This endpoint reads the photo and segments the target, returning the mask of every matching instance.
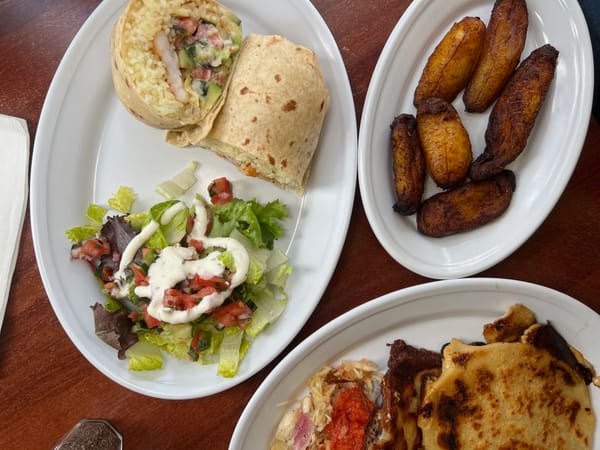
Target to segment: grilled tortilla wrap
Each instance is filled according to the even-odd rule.
[[[162,129],[173,129],[192,124],[196,126],[199,135],[207,133],[223,103],[241,44],[242,36],[241,22],[233,12],[214,0],[131,0],[118,19],[111,36],[111,63],[113,82],[117,95],[130,112],[150,126]]]
[[[225,102],[207,137],[203,139],[203,133],[194,126],[167,132],[167,141],[178,146],[197,144],[217,153],[233,162],[246,175],[259,177],[299,193],[303,192],[330,100],[326,85],[314,52],[277,35],[264,35],[250,34],[244,40]]]

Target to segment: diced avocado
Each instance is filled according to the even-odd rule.
[[[227,62],[230,58],[230,49],[226,48],[222,50],[213,49],[213,59],[217,61],[220,61],[222,63],[219,65],[226,65]]]
[[[242,30],[240,26],[234,30],[232,34],[232,40],[235,45],[239,48],[241,45],[243,38]]]
[[[212,107],[217,101],[220,97],[223,91],[223,88],[213,81],[209,81],[207,84],[207,89],[206,96],[203,100],[203,107],[208,109]]]
[[[193,69],[194,67],[194,63],[191,58],[187,51],[184,49],[180,49],[178,52],[178,59],[179,67],[182,69]]]
[[[230,20],[237,25],[241,25],[241,20],[237,15],[232,12],[229,15]]]

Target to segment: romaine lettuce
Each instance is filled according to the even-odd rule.
[[[136,198],[134,191],[130,187],[121,186],[115,194],[108,201],[108,205],[113,209],[119,212],[126,214],[130,213],[134,202]]]
[[[185,236],[189,210],[187,206],[180,211],[166,224],[162,224],[162,216],[167,210],[179,202],[178,200],[170,200],[156,204],[151,207],[143,225],[147,225],[150,221],[154,221],[159,224],[159,228],[150,238],[145,244],[146,248],[161,249],[179,242]]]
[[[254,200],[245,201],[235,198],[228,203],[221,205],[214,205],[213,210],[213,226],[210,236],[229,236],[236,229],[250,240],[255,247],[272,249],[274,241],[283,235],[283,230],[278,221],[287,217],[286,206],[278,200],[273,201],[263,205]]]
[[[155,345],[149,342],[140,341],[127,349],[126,354],[129,370],[134,371],[154,370],[162,368],[163,362],[163,356],[159,348]]]

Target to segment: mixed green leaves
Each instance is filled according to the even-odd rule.
[[[235,375],[254,338],[280,317],[287,303],[285,284],[292,271],[286,255],[274,246],[275,241],[284,235],[282,222],[287,216],[287,207],[278,200],[263,204],[254,199],[246,200],[235,198],[224,204],[209,204],[200,195],[196,196],[210,211],[211,224],[209,237],[230,237],[240,242],[248,252],[250,264],[246,281],[234,289],[229,302],[243,302],[251,315],[243,324],[223,325],[210,312],[189,323],[181,324],[149,324],[145,308],[150,300],[137,297],[133,292],[135,287],[133,274],[128,277],[128,293],[124,298],[110,293],[105,272],[113,273],[119,268],[119,260],[129,242],[151,223],[156,231],[146,239],[133,261],[138,270],[146,271],[164,248],[171,245],[186,245],[186,237],[196,210],[174,198],[158,203],[145,211],[134,212],[135,194],[130,188],[122,187],[109,199],[107,206],[90,204],[86,210],[86,224],[66,230],[66,237],[74,243],[74,248],[89,240],[96,240],[111,249],[93,261],[96,276],[106,295],[105,303],[93,306],[97,335],[119,351],[119,357],[127,359],[129,369],[134,371],[160,369],[163,365],[163,353],[202,364],[216,364],[219,376],[230,377]],[[189,177],[195,167],[190,166],[176,178],[185,187],[193,185],[196,177]],[[236,270],[233,257],[225,250],[220,257],[221,262],[232,272]]]

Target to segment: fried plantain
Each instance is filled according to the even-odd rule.
[[[421,102],[417,110],[417,127],[429,174],[436,184],[443,189],[448,189],[463,184],[466,178],[473,158],[469,136],[455,108],[443,98],[431,97]]]
[[[497,173],[521,154],[525,147],[530,134],[555,74],[558,52],[552,45],[546,44],[534,50],[518,67],[499,97],[490,114],[485,135],[486,146],[483,152],[472,164],[470,170],[470,179],[475,180],[481,180]]]
[[[470,112],[484,112],[496,99],[517,65],[520,59],[525,44],[528,26],[528,12],[525,0],[497,0],[493,7],[485,35],[485,40],[482,50],[480,59],[474,72],[465,89],[463,100],[466,110]]]
[[[392,159],[393,175],[396,197],[396,201],[393,206],[393,210],[403,215],[410,215],[415,213],[420,205],[424,190],[426,171],[425,159],[422,152],[418,135],[416,118],[410,114],[401,114],[395,117],[391,125]]]
[[[425,235],[433,237],[442,237],[470,230],[488,223],[503,214],[509,206],[516,185],[514,173],[508,170],[504,171],[486,180],[468,183],[455,189],[437,193],[423,202],[417,216],[417,227],[419,232]]]
[[[429,97],[439,97],[451,102],[455,99],[459,92],[464,89],[472,74],[478,62],[485,38],[485,25],[478,17],[466,17],[454,24],[438,44],[428,59],[414,94],[414,105],[418,107],[423,100]]]

